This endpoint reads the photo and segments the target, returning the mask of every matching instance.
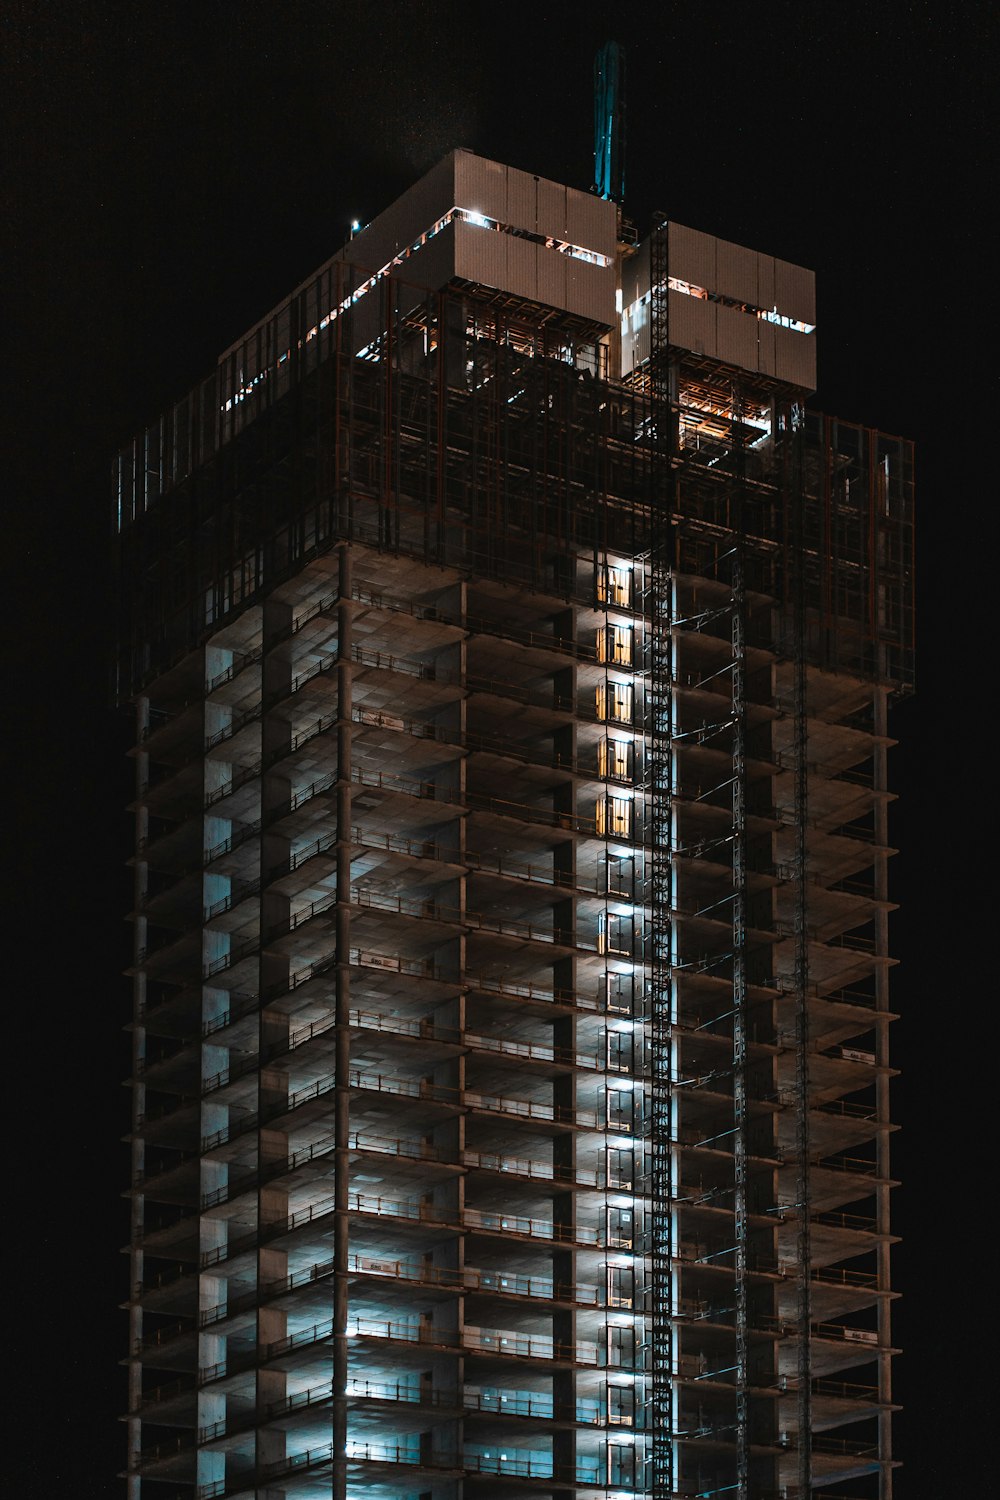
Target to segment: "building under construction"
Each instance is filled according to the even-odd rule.
[[[912,449],[909,442],[811,412],[816,324],[811,272],[663,219],[638,245],[611,200],[456,150],[222,356],[214,373],[119,457],[115,506],[123,595],[118,692],[137,708],[132,1219],[127,1480],[131,1500],[501,1500],[513,1498],[892,1496],[887,706],[912,687]]]

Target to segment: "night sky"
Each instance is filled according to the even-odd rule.
[[[986,1316],[995,1305],[991,1133],[995,1047],[984,1026],[996,997],[996,910],[987,904],[995,814],[996,594],[987,547],[999,489],[996,403],[983,350],[997,269],[982,224],[996,187],[997,14],[989,4],[775,1],[766,5],[486,4],[293,0],[188,6],[3,0],[4,144],[4,499],[6,750],[5,968],[9,976],[5,1093],[16,1103],[7,1135],[8,1303],[3,1368],[24,1404],[0,1470],[18,1496],[119,1497],[123,1442],[126,1264],[125,1151],[129,939],[129,718],[110,709],[111,536],[110,467],[114,452],[212,367],[218,353],[345,241],[352,217],[367,221],[447,151],[459,145],[585,190],[592,181],[592,59],[609,37],[628,48],[629,116],[626,210],[644,234],[654,211],[817,271],[820,409],[917,439],[918,695],[895,712],[893,842],[903,850],[894,877],[896,1056],[896,1176],[898,1327],[900,1500],[987,1492]]]

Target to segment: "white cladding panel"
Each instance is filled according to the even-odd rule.
[[[536,272],[537,300],[545,304],[560,307],[569,307],[568,297],[567,276],[571,263],[566,256],[540,246],[532,246],[536,251]],[[522,241],[512,240],[512,244],[522,244]]]
[[[815,336],[779,327],[775,327],[776,375],[779,380],[814,390],[816,386],[816,343]]]
[[[484,159],[467,152],[457,152],[455,156],[454,202],[457,206],[497,220],[501,224],[570,243],[613,259],[616,245],[617,211],[615,205],[598,197],[520,170]]]
[[[668,336],[671,343],[705,356],[717,359],[717,303],[670,290],[668,294]]]
[[[758,286],[756,300],[759,307],[767,311],[773,311],[775,304],[775,275],[774,271],[775,261],[773,256],[758,253],[756,257]]]
[[[540,255],[553,256],[565,262],[566,294],[565,308],[573,314],[612,327],[617,321],[615,298],[616,286],[614,264],[604,267],[561,255],[557,252],[540,249]]]
[[[672,222],[668,226],[668,274],[709,291],[717,290],[717,241],[715,237]]]
[[[635,253],[622,261],[621,270],[622,298],[623,308],[629,308],[640,295],[648,292],[650,284],[650,251],[649,240],[641,242]]]
[[[758,371],[758,330],[762,321],[743,311],[719,304],[716,306],[717,326],[717,355],[720,360],[743,369]]]
[[[452,205],[492,218],[501,223],[508,223],[508,170],[504,165],[479,157],[468,151],[453,152],[454,174],[452,189]]]
[[[506,211],[501,221],[505,225],[527,230],[533,233],[538,230],[539,210],[537,184],[533,176],[507,168],[507,190]],[[561,203],[555,206],[551,222],[560,222],[564,216]],[[550,228],[545,232],[552,233],[556,232]]]
[[[349,319],[340,335],[353,353],[357,353],[373,342],[383,331],[386,320],[385,285],[383,282],[362,298],[352,307]]]
[[[462,227],[453,221],[410,256],[396,274],[402,280],[418,286],[437,290],[454,277],[456,228]]]
[[[758,320],[757,330],[758,346],[758,372],[775,378],[777,374],[776,362],[775,325],[765,320]]]
[[[451,153],[355,236],[345,248],[345,259],[371,270],[379,270],[402,250],[406,248],[454,206],[454,164],[457,153]]]
[[[617,209],[614,203],[602,199],[595,194],[582,192],[569,188],[566,195],[566,239],[571,243],[599,253],[614,261],[617,241]]]
[[[455,251],[451,274],[467,280],[480,282],[489,287],[505,288],[508,276],[508,250],[512,238],[498,232],[458,220],[453,226]]]
[[[633,327],[623,339],[622,358],[622,372],[626,375],[650,357],[651,345],[651,332],[649,322],[646,320]]]
[[[533,180],[532,185],[535,192],[537,208],[536,217],[531,226],[539,232],[564,241],[571,237],[567,235],[567,205],[568,191],[564,186],[540,178]]]
[[[533,242],[515,238],[507,235],[495,234],[495,238],[505,242],[507,253],[505,278],[496,284],[504,290],[529,300],[538,300],[538,283],[537,264],[539,249]],[[477,281],[483,278],[473,273],[469,278]]]
[[[711,289],[723,296],[738,301],[758,305],[758,257],[756,252],[734,243],[718,240],[716,252],[717,266],[716,283]]]
[[[454,224],[455,236],[454,276],[509,292],[524,299],[563,309],[579,316],[610,326],[616,321],[614,268],[593,265],[531,241],[465,222]]]
[[[811,325],[815,325],[815,276],[813,272],[791,263],[776,258],[774,262],[775,280],[775,291],[774,304],[779,314]]]

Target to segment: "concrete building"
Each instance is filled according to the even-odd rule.
[[[912,453],[910,443],[809,411],[815,376],[814,286],[810,271],[664,220],[638,245],[613,202],[456,150],[221,356],[216,371],[119,457],[116,503],[123,604],[118,694],[137,706],[133,1204],[128,1484],[131,1499],[459,1500],[463,1497],[708,1496],[891,1496],[887,705],[912,687]]]

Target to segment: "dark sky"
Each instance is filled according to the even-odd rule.
[[[108,708],[111,454],[211,367],[217,353],[344,241],[351,218],[368,219],[456,144],[585,189],[592,182],[591,69],[595,49],[612,35],[629,49],[628,212],[644,233],[654,211],[817,270],[821,408],[918,441],[919,696],[896,711],[894,842],[903,848],[894,888],[905,909],[895,919],[898,1086],[898,1276],[898,1389],[909,1410],[898,1419],[899,1498],[986,1492],[986,1405],[975,1392],[982,1306],[995,1303],[983,1217],[991,1198],[985,1102],[994,1091],[982,1018],[996,995],[995,918],[986,901],[996,696],[987,527],[997,501],[996,419],[982,347],[996,252],[986,247],[982,216],[995,193],[997,32],[992,5],[924,3],[508,4],[287,0],[190,6],[3,0],[4,310],[5,539],[8,677],[5,800],[14,826],[5,870],[9,1004],[8,1093],[17,1106],[8,1140],[7,1198],[20,1278],[7,1281],[19,1345],[5,1348],[5,1370],[25,1396],[23,1424],[0,1467],[26,1500],[65,1482],[79,1500],[121,1494],[124,1322],[124,1208],[127,1044],[127,875],[128,723]]]

